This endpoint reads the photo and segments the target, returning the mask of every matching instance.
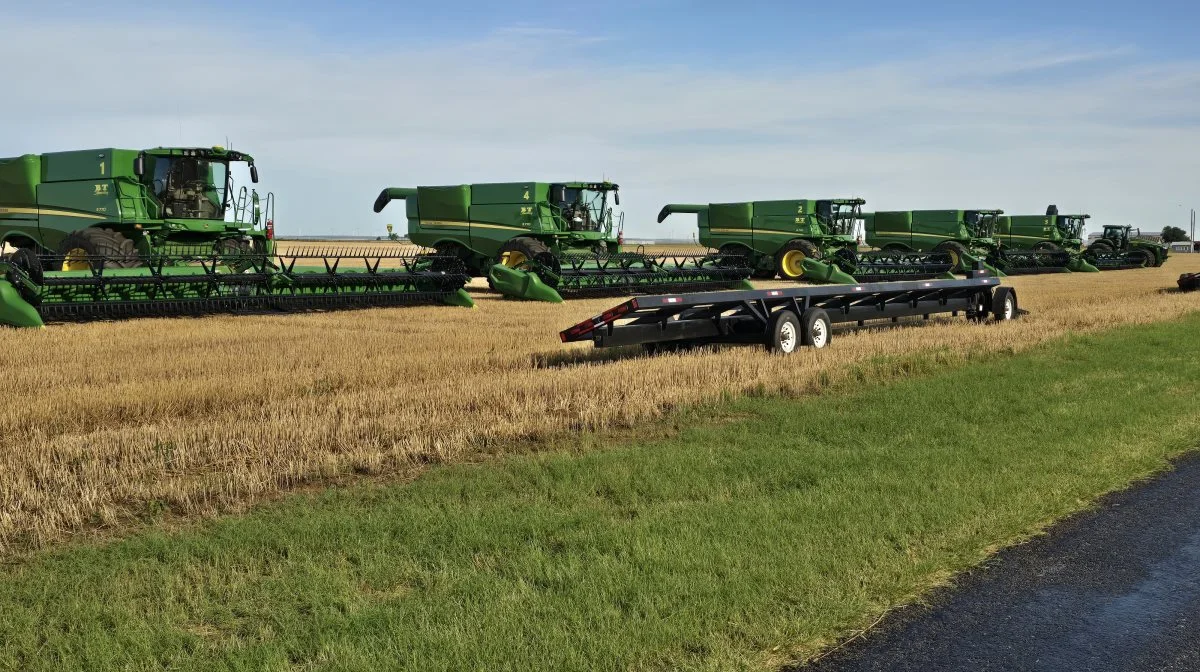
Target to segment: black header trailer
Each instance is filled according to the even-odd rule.
[[[832,324],[853,323],[863,326],[869,321],[918,317],[926,319],[935,314],[963,315],[972,320],[1011,320],[1019,314],[1016,292],[985,270],[976,269],[964,279],[811,286],[636,297],[559,333],[563,343],[590,340],[597,347],[640,345],[651,351],[715,343],[763,344],[772,352],[791,353],[800,345],[824,348],[832,338]]]

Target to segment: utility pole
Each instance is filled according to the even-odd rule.
[[[1196,231],[1196,211],[1193,207],[1190,212],[1190,237],[1192,244],[1193,251],[1197,250],[1196,249],[1195,245],[1196,237],[1195,238]]]

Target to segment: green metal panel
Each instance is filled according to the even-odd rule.
[[[878,211],[871,217],[865,218],[865,237],[868,244],[875,247],[882,248],[892,245],[900,245],[909,249],[913,249],[912,229],[913,225],[913,213],[909,211]]]
[[[729,244],[738,244],[753,247],[753,241],[752,229],[753,223],[753,205],[747,201],[739,203],[715,203],[709,205],[707,220],[709,235],[709,240],[704,244],[717,249]]]
[[[28,242],[38,240],[39,235],[36,209],[37,195],[37,186],[40,182],[41,166],[40,156],[35,155],[24,156],[0,160],[0,241]]]
[[[547,200],[548,187],[546,183],[522,182],[518,183],[488,183],[472,185],[472,205],[532,203]]]

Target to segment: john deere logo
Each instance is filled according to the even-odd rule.
[[[94,196],[107,196],[109,192],[108,189],[108,184],[95,184],[94,187]]]

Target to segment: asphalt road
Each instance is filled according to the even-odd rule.
[[[1174,470],[1136,488],[1109,496],[1097,508],[1056,525],[1046,536],[1002,552],[981,569],[960,578],[955,587],[935,594],[928,607],[916,607],[896,612],[869,633],[802,670],[807,672],[884,670],[891,671],[979,670],[1078,671],[1200,671],[1200,454],[1179,460]]]

